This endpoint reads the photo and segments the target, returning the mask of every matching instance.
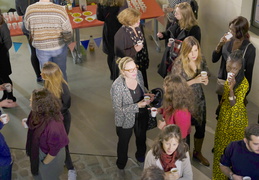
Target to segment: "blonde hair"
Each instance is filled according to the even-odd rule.
[[[175,6],[175,10],[178,7],[180,11],[180,13],[182,17],[179,21],[180,28],[183,29],[190,30],[193,26],[198,25],[198,23],[195,17],[192,9],[189,3],[185,2],[181,3],[180,3]]]
[[[116,63],[118,64],[118,67],[121,73],[125,68],[126,64],[133,61],[134,63],[134,60],[130,57],[125,57],[117,59]]]
[[[43,66],[41,74],[43,79],[45,80],[44,87],[48,89],[51,92],[58,98],[61,98],[61,94],[63,93],[62,83],[65,83],[67,86],[67,83],[63,77],[63,74],[59,67],[56,63],[50,62],[48,62],[43,65]]]
[[[199,70],[201,68],[201,64],[202,58],[200,45],[198,41],[195,37],[191,36],[188,37],[183,40],[182,45],[180,52],[180,54],[178,58],[182,61],[183,67],[183,69],[188,76],[188,77],[192,77],[197,73],[195,72],[194,72],[190,66],[190,61],[188,57],[188,55],[192,50],[193,46],[196,45],[198,50],[198,56],[196,60],[195,61],[196,66]]]
[[[122,25],[129,26],[131,26],[138,22],[140,19],[141,14],[138,10],[131,8],[127,8],[122,11],[121,11],[117,17],[119,21]]]
[[[123,6],[125,1],[123,0],[100,0],[99,3],[104,6],[121,6],[119,7]]]

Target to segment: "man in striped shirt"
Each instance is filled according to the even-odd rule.
[[[72,32],[72,29],[69,18],[65,9],[61,6],[53,3],[48,0],[41,0],[27,7],[24,18],[25,28],[29,31],[31,36],[32,44],[36,49],[36,53],[42,68],[43,64],[49,61],[55,62],[59,66],[63,73],[65,79],[67,80],[66,69],[67,46],[64,41],[61,34],[63,32]]]

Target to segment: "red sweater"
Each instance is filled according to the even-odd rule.
[[[160,112],[162,113],[167,125],[171,124],[175,124],[179,126],[180,130],[181,130],[182,138],[186,138],[186,136],[190,134],[191,130],[191,113],[187,110],[175,110],[171,116],[169,116],[165,113],[167,112],[163,110]]]

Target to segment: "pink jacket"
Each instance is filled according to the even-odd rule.
[[[175,124],[179,126],[180,130],[181,130],[182,138],[186,138],[186,136],[190,134],[191,130],[191,113],[187,110],[175,110],[171,116],[169,116],[165,113],[167,112],[163,110],[160,112],[162,113],[167,125],[171,124]]]

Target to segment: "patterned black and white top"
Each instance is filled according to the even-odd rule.
[[[139,112],[139,109],[137,103],[134,103],[129,89],[126,84],[125,79],[121,74],[113,83],[110,91],[113,107],[115,114],[115,124],[117,127],[121,127],[127,129],[127,128],[131,128],[134,126],[135,122],[135,114]],[[143,92],[145,92],[144,83],[142,75],[140,71],[138,71],[137,76],[137,81],[139,85]]]

